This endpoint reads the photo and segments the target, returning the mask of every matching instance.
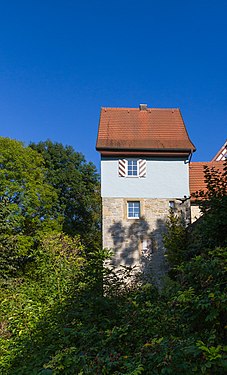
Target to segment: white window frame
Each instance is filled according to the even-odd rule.
[[[139,176],[139,162],[138,164],[139,159],[127,159],[127,172],[126,176],[130,178],[138,178]],[[135,163],[136,163],[136,174],[129,174],[129,166],[130,168],[129,164],[130,162]],[[135,169],[135,164],[133,165],[132,163],[132,173]]]
[[[141,208],[140,201],[127,201],[127,218],[135,220],[136,219],[140,219],[141,215]]]

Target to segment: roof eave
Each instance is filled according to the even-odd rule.
[[[104,151],[117,152],[185,152],[192,153],[196,151],[196,149],[194,148],[190,149],[192,148],[120,148],[114,147],[116,148],[110,147],[102,147],[96,146],[96,150],[100,152]]]

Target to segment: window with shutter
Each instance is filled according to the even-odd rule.
[[[119,159],[118,166],[118,173],[120,177],[146,177],[146,160],[142,159]]]

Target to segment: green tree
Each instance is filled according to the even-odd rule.
[[[95,166],[91,163],[87,163],[83,155],[77,152],[70,146],[64,146],[60,143],[54,143],[49,140],[36,144],[33,143],[29,146],[40,153],[44,159],[47,168],[46,175],[46,181],[54,187],[58,193],[59,207],[60,211],[63,216],[63,231],[70,235],[80,234],[87,244],[96,243],[100,244],[100,232],[101,210],[100,190],[99,177]]]
[[[226,216],[227,208],[227,159],[224,164],[223,172],[217,168],[205,166],[204,169],[204,179],[206,183],[207,189],[206,191],[197,191],[194,195],[197,199],[202,215],[201,219],[192,227],[191,242],[191,247],[202,249],[212,249],[218,246],[227,246],[227,214]]]
[[[0,244],[1,270],[4,275],[3,269],[7,272],[16,268],[22,268],[27,261],[35,244],[36,238],[36,234],[40,231],[51,229],[55,229],[60,227],[60,219],[57,210],[57,195],[53,187],[45,181],[45,170],[43,158],[36,151],[24,146],[21,142],[1,137],[0,140]]]
[[[187,256],[187,251],[186,253],[187,245],[187,230],[184,223],[181,218],[174,214],[173,210],[170,210],[169,216],[166,225],[167,232],[164,236],[164,244],[167,250],[166,256],[170,267],[175,267],[185,260]]]

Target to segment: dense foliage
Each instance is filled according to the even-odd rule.
[[[44,161],[40,155],[28,147],[24,147],[22,143],[17,141],[6,138],[0,138],[0,270],[2,276],[18,272],[26,266],[32,256],[32,252],[36,246],[38,233],[47,230],[60,228],[61,218],[57,210],[57,196],[56,192],[51,185],[46,182]]]
[[[63,217],[63,231],[69,235],[82,234],[83,239],[91,246],[96,238],[97,245],[101,246],[101,238],[99,229],[100,227],[100,219],[101,215],[100,208],[101,204],[100,197],[100,192],[99,177],[93,164],[86,162],[84,157],[81,153],[75,152],[71,146],[64,146],[59,143],[54,143],[49,140],[37,144],[31,143],[30,147],[38,152],[43,158],[45,162],[46,172],[46,180],[50,185],[54,187],[57,192],[58,198],[59,210]]]
[[[8,272],[6,277],[1,278],[0,300],[0,373],[4,375],[69,374],[91,375],[110,374],[136,375],[141,374],[209,374],[215,375],[227,373],[225,337],[226,328],[225,313],[227,299],[225,287],[226,283],[227,230],[217,235],[213,231],[213,224],[207,216],[211,214],[216,223],[216,230],[222,231],[223,227],[218,218],[219,213],[212,194],[200,204],[210,205],[200,222],[187,231],[174,215],[170,217],[166,242],[169,249],[169,261],[172,270],[161,292],[152,283],[144,284],[139,276],[134,282],[130,282],[130,269],[122,270],[122,275],[103,267],[103,262],[109,256],[105,251],[91,250],[83,244],[83,234],[64,234],[60,228],[50,228],[48,213],[46,229],[41,215],[38,230],[33,233],[37,244],[31,246],[32,256],[22,272]],[[1,226],[1,249],[5,248],[4,241],[8,225],[10,235],[17,222],[17,215],[2,201],[0,218]],[[8,257],[4,257],[5,267],[9,265],[14,255],[13,238],[9,239],[13,242],[7,242],[8,250]],[[218,197],[217,203],[221,208],[226,198],[225,188]],[[60,214],[57,223],[64,216],[63,203],[57,198],[58,208],[60,203]],[[206,237],[201,232],[204,224],[206,228]],[[219,183],[223,183],[225,176],[220,176]],[[54,205],[50,211],[53,219]],[[59,195],[59,188],[54,191]],[[23,230],[19,233],[23,238]],[[49,186],[54,187],[52,182]]]
[[[195,197],[197,198],[200,205],[200,208],[203,214],[203,219],[199,221],[195,228],[193,230],[193,236],[191,236],[191,247],[195,250],[198,248],[197,252],[200,252],[202,247],[205,253],[207,249],[211,249],[217,246],[227,246],[227,214],[227,161],[225,160],[223,173],[217,168],[204,167],[204,177],[207,187],[207,191],[200,191],[195,193]]]

